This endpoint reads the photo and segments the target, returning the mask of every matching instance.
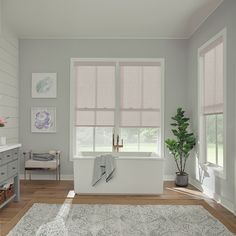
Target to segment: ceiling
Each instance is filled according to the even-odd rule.
[[[20,38],[189,38],[196,30],[199,26],[220,4],[224,0],[3,0],[3,10],[4,18],[6,22]]]

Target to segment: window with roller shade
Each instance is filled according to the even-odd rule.
[[[102,63],[93,62],[89,63],[79,63],[76,67],[76,151],[112,151],[112,136],[114,124],[115,108],[115,73],[116,69],[114,63]]]
[[[200,56],[202,64],[202,94],[203,96],[202,101],[202,105],[203,125],[202,127],[204,135],[204,145],[206,160],[208,162],[218,166],[223,167],[224,163],[224,40],[223,36],[220,36],[200,51]]]
[[[120,63],[120,133],[125,142],[123,149],[123,151],[151,151],[160,153],[160,123],[161,85],[161,67],[156,63],[129,63]]]
[[[161,62],[127,62],[117,61],[113,62],[89,61],[79,61],[74,65],[76,81],[75,128],[75,153],[84,151],[95,152],[107,152],[112,151],[112,134],[119,134],[120,138],[124,140],[124,147],[119,151],[136,152],[155,152],[160,153],[160,141],[161,137],[160,133],[161,117],[160,111],[161,107]]]

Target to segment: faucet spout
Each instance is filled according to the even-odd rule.
[[[113,138],[112,143],[113,147],[113,151],[119,152],[119,148],[122,148],[123,146],[123,139],[121,139],[121,145],[120,142],[120,138],[118,134],[116,137],[116,145],[115,142],[115,136],[113,133]]]

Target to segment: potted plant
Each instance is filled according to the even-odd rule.
[[[186,187],[188,184],[188,175],[185,171],[186,166],[186,162],[189,156],[191,151],[195,145],[196,143],[196,139],[193,133],[192,133],[188,131],[189,123],[189,118],[185,117],[184,113],[186,112],[181,108],[177,108],[177,114],[171,119],[175,122],[171,123],[172,128],[173,126],[172,133],[174,134],[175,138],[173,139],[169,139],[165,140],[166,145],[173,157],[175,161],[178,171],[177,173],[176,171],[176,186]]]

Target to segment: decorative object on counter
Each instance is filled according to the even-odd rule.
[[[32,98],[56,98],[57,96],[57,73],[32,73]]]
[[[31,110],[31,131],[34,132],[51,133],[55,133],[56,131],[56,108],[54,107],[32,107]]]
[[[181,108],[177,108],[177,114],[171,119],[175,122],[170,124],[173,127],[172,132],[176,138],[174,139],[169,139],[165,140],[167,147],[175,160],[178,171],[177,173],[176,171],[176,184],[177,186],[186,187],[188,184],[188,175],[185,171],[186,166],[186,162],[189,156],[191,151],[194,147],[196,143],[196,139],[193,133],[192,133],[188,131],[189,123],[189,118],[185,117],[184,113],[186,112]]]
[[[59,150],[55,151],[53,150],[46,153],[35,153],[31,151],[27,152],[23,152],[24,158],[24,175],[25,181],[27,178],[27,172],[29,172],[29,180],[31,180],[31,173],[36,170],[42,170],[55,171],[56,175],[56,180],[60,180],[61,179],[60,172],[60,156],[61,152]]]
[[[6,144],[6,136],[0,136],[0,146],[5,146]]]
[[[6,120],[8,119],[8,117],[4,118],[5,117],[0,117],[0,127],[6,127],[4,126],[8,123],[7,122]],[[0,146],[2,146],[6,145],[6,136],[0,136]]]
[[[7,122],[6,119],[7,121],[8,117],[4,118],[5,117],[0,117],[0,127],[5,127],[5,126]]]

